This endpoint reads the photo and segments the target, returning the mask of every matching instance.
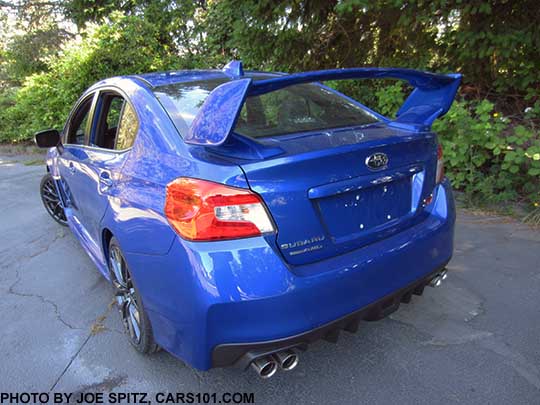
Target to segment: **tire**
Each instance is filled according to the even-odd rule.
[[[59,197],[58,192],[54,180],[48,172],[42,179],[40,185],[40,194],[42,202],[46,210],[53,219],[60,224],[67,227],[67,219]]]
[[[139,292],[132,278],[128,267],[116,238],[112,237],[109,244],[108,255],[108,263],[110,276],[115,295],[116,303],[120,312],[121,317],[125,332],[131,345],[138,351],[143,354],[149,354],[159,350],[159,346],[155,343],[150,322],[146,312]]]

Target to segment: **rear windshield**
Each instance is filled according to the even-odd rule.
[[[267,137],[307,131],[323,130],[341,127],[364,125],[373,123],[377,121],[376,117],[359,106],[325,88],[315,84],[299,84],[258,96],[251,96],[246,99],[234,131],[239,134],[253,138]],[[154,92],[172,119],[175,125],[181,134],[186,134],[188,129],[207,96],[216,87],[223,83],[223,80],[208,80],[198,82],[180,83],[157,87]]]

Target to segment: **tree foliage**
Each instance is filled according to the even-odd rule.
[[[38,73],[47,70],[47,59],[57,54],[63,41],[72,36],[64,30],[53,25],[18,35],[13,36],[8,43],[4,52],[4,57],[6,61],[6,79],[12,83],[18,84],[20,80],[34,73]]]
[[[113,13],[108,23],[98,26],[89,26],[85,32],[85,37],[66,44],[59,55],[49,60],[46,71],[28,76],[14,96],[14,101],[11,106],[0,111],[0,139],[21,140],[28,139],[37,128],[61,127],[72,105],[89,85],[103,78],[125,74],[133,74],[179,67],[179,63],[160,42],[160,33],[154,25],[140,18]]]
[[[446,72],[461,72],[464,76],[459,99],[447,116],[436,124],[447,152],[449,175],[457,187],[480,199],[525,198],[540,201],[538,133],[540,122],[540,16],[537,0],[219,0],[176,1],[153,0],[15,0],[0,2],[0,20],[5,22],[17,17],[18,34],[0,32],[0,140],[27,140],[35,130],[50,126],[60,127],[71,105],[87,86],[99,79],[119,74],[176,68],[199,68],[218,67],[234,58],[242,59],[247,68],[290,72],[303,70],[359,66],[398,66]],[[403,84],[390,81],[343,81],[329,84],[389,116],[394,115],[409,89]],[[72,36],[66,35],[66,27],[71,27]]]

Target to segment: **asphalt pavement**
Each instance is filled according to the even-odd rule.
[[[153,401],[157,392],[210,393],[220,400],[223,393],[253,393],[256,404],[274,403],[403,404],[467,403],[476,404],[540,404],[540,233],[511,219],[459,211],[454,257],[448,266],[449,278],[439,289],[427,288],[422,297],[415,297],[387,319],[377,322],[363,322],[356,334],[343,332],[337,345],[319,341],[302,354],[297,368],[291,372],[281,372],[269,380],[262,380],[253,373],[230,368],[199,372],[163,351],[151,356],[140,355],[128,344],[120,324],[120,317],[112,304],[112,290],[67,228],[54,223],[42,206],[38,189],[44,165],[23,165],[14,158],[0,157],[0,393],[123,393],[146,392]]]

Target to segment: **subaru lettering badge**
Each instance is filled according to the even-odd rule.
[[[388,157],[385,153],[379,152],[366,157],[365,164],[372,170],[381,170],[387,167],[388,163]]]

